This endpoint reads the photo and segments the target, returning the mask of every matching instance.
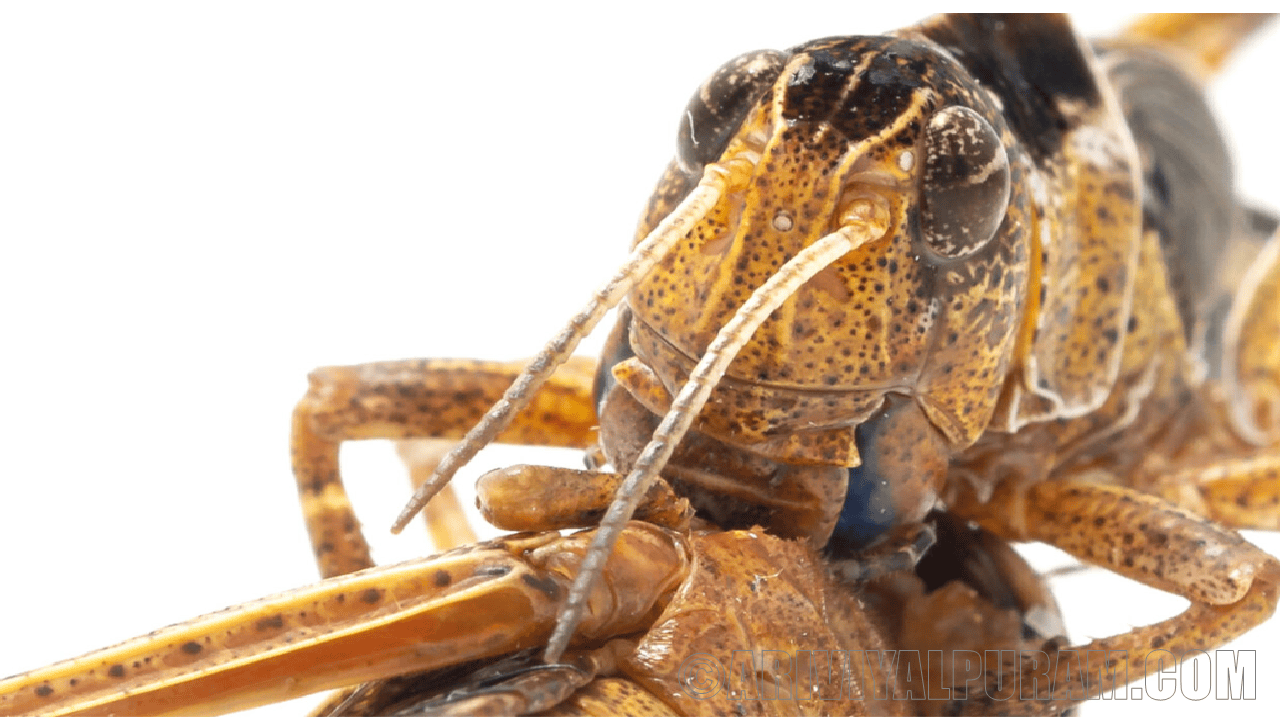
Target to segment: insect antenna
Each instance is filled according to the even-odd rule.
[[[396,518],[391,531],[398,534],[441,488],[484,447],[508,426],[513,416],[526,406],[534,394],[561,364],[568,359],[583,338],[592,331],[606,312],[620,302],[638,279],[646,275],[724,195],[733,175],[732,169],[718,163],[707,166],[698,185],[632,252],[617,272],[567,325],[524,369],[503,396],[449,453],[445,455],[432,476],[420,486]]]
[[[823,237],[797,254],[761,285],[718,333],[692,372],[631,471],[620,486],[588,549],[544,654],[544,662],[557,663],[581,620],[588,595],[600,576],[620,532],[698,414],[730,364],[761,324],[808,280],[836,260],[869,240],[882,236],[885,228],[864,221],[849,225]]]

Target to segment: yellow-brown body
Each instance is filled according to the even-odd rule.
[[[902,418],[896,418],[903,430],[915,433],[925,450],[919,454],[906,454],[898,463],[903,470],[924,468],[923,474],[935,478],[939,472],[949,478],[942,494],[958,508],[966,508],[973,516],[1011,536],[1021,536],[1025,525],[1039,523],[1041,516],[1008,511],[1022,507],[1028,493],[1048,493],[1052,498],[1058,490],[1037,485],[1037,480],[1057,479],[1058,472],[1076,474],[1085,469],[1083,478],[1091,481],[1100,479],[1123,486],[1141,486],[1144,478],[1168,481],[1172,478],[1172,495],[1179,503],[1194,505],[1203,501],[1207,509],[1220,513],[1228,504],[1239,506],[1248,518],[1231,517],[1232,524],[1265,526],[1274,521],[1274,513],[1267,511],[1266,485],[1246,487],[1245,501],[1236,501],[1236,494],[1227,496],[1221,494],[1225,484],[1217,483],[1202,492],[1196,484],[1206,478],[1203,469],[1193,463],[1180,462],[1174,474],[1161,473],[1159,464],[1164,459],[1142,459],[1150,454],[1146,439],[1155,435],[1176,446],[1193,435],[1183,429],[1197,427],[1211,428],[1194,442],[1185,444],[1179,449],[1184,455],[1168,455],[1176,460],[1202,459],[1205,464],[1219,467],[1216,461],[1227,455],[1249,452],[1250,447],[1266,446],[1265,432],[1260,443],[1256,432],[1246,445],[1237,435],[1242,427],[1247,428],[1249,416],[1256,420],[1260,415],[1231,405],[1214,405],[1218,400],[1211,388],[1221,388],[1217,383],[1201,383],[1201,376],[1195,370],[1171,369],[1163,363],[1151,364],[1151,358],[1164,356],[1151,351],[1150,343],[1161,345],[1162,349],[1185,352],[1192,362],[1202,357],[1201,350],[1185,340],[1185,315],[1168,313],[1171,298],[1167,287],[1162,289],[1159,282],[1134,288],[1131,283],[1119,293],[1121,307],[1151,307],[1154,329],[1149,336],[1130,331],[1126,322],[1124,343],[1114,342],[1126,349],[1120,350],[1102,334],[1103,343],[1090,336],[1089,331],[1069,332],[1065,342],[1050,343],[1047,339],[1041,354],[1047,357],[1035,361],[1042,367],[1055,367],[1062,382],[1054,397],[1074,397],[1072,406],[1065,401],[1054,406],[1061,412],[1063,407],[1093,407],[1078,417],[1065,417],[1046,421],[1046,418],[1035,414],[1036,397],[1045,400],[1034,392],[1035,383],[1027,378],[1039,377],[1029,370],[1036,353],[1036,329],[1043,319],[1046,328],[1056,315],[1037,305],[1030,297],[1035,293],[1024,292],[1023,299],[1028,303],[1017,311],[1018,321],[1011,331],[998,322],[995,326],[996,343],[988,335],[981,352],[955,353],[956,358],[1003,369],[1005,380],[993,389],[986,388],[990,411],[997,418],[1030,418],[1035,421],[1025,427],[1017,427],[1019,421],[1010,421],[1004,428],[984,420],[974,423],[973,418],[983,418],[985,410],[972,415],[960,413],[964,421],[948,419],[947,413],[940,409],[967,396],[965,393],[940,392],[928,395],[918,406],[903,405]],[[410,394],[397,391],[414,384],[414,378],[396,380],[402,387],[391,386],[391,391],[380,395],[378,390],[367,395],[355,392],[343,397],[342,411],[350,411],[357,419],[353,423],[349,417],[342,417],[339,411],[335,423],[318,422],[316,432],[325,436],[321,446],[332,442],[334,465],[323,460],[313,465],[308,462],[319,456],[308,456],[314,438],[303,437],[296,446],[299,448],[300,486],[308,519],[314,521],[313,528],[343,514],[334,510],[342,504],[335,501],[334,487],[338,482],[336,473],[336,443],[343,438],[427,434],[455,437],[459,434],[459,424],[473,421],[476,414],[470,404],[456,403],[462,409],[455,418],[435,418],[446,426],[443,429],[426,421],[416,425],[394,415],[379,415],[385,408],[402,409],[394,404]],[[727,463],[720,468],[764,463],[755,473],[764,483],[757,488],[757,496],[772,501],[778,493],[773,483],[779,475],[770,458],[785,457],[788,461],[796,461],[793,468],[783,469],[797,480],[802,488],[807,481],[816,487],[811,493],[813,498],[794,504],[785,512],[776,512],[768,518],[777,522],[769,525],[770,529],[788,535],[810,538],[820,543],[828,536],[842,495],[831,488],[848,481],[840,474],[828,472],[831,469],[843,470],[843,464],[817,465],[826,474],[810,475],[808,469],[814,465],[805,465],[796,459],[804,453],[840,449],[829,438],[844,436],[843,452],[848,456],[857,449],[855,433],[847,428],[828,433],[822,442],[778,442],[763,448],[768,454],[758,453],[760,443],[746,442],[751,451],[725,454],[722,448],[711,446],[707,452]],[[313,534],[319,560],[326,573],[334,574],[329,561],[335,557],[356,558],[349,566],[360,566],[359,549],[353,538],[359,536],[358,527],[331,524],[329,535]],[[1235,377],[1267,381],[1268,372],[1275,367],[1275,344],[1254,343],[1240,349],[1241,367],[1235,370]],[[1039,268],[1034,254],[1027,255],[1029,266],[1023,276],[1029,288],[1034,287],[1036,278],[1057,277],[1054,287],[1063,287],[1062,305],[1079,308],[1088,283],[1062,281],[1071,273],[1046,270],[1052,263],[1043,264]],[[569,439],[538,432],[545,429],[539,423],[553,423],[558,416],[554,410],[542,409],[542,415],[528,421],[523,429],[512,433],[511,438],[570,445],[590,442],[589,432],[575,429]],[[1207,568],[1197,565],[1198,558],[1182,556],[1187,572],[1199,578],[1218,578],[1218,572],[1245,568],[1251,562],[1250,570],[1269,571],[1268,562],[1242,548],[1244,562],[1235,553],[1228,556],[1233,562]],[[1133,257],[1118,264],[1103,264],[1099,270],[1112,280],[1120,267],[1127,283],[1129,268],[1147,268],[1148,264],[1141,259],[1154,257],[1152,239],[1144,233],[1136,243],[1126,244],[1120,254]],[[711,439],[707,443],[723,442],[715,436],[753,440],[752,432],[759,432],[759,426],[740,436],[730,432],[740,429],[732,426],[737,411],[724,405],[715,406],[724,411],[704,413]],[[641,415],[615,415],[613,422],[606,423],[606,430],[624,436],[615,442],[614,449],[643,442],[647,427]],[[1270,328],[1265,310],[1275,295],[1274,283],[1269,285],[1265,277],[1257,285],[1256,296],[1267,301],[1256,302],[1241,312],[1240,326]],[[1244,610],[1244,623],[1261,621],[1274,608],[1274,596],[1255,594],[1235,608]],[[831,274],[813,280],[813,288],[804,288],[793,301],[795,310],[805,297],[839,296],[843,293],[839,283],[832,282]],[[627,386],[634,392],[633,399],[647,400],[649,404],[641,407],[662,410],[661,381],[644,385],[639,379]],[[1090,194],[1072,183],[1070,178],[1051,175],[1053,193],[1065,193],[1069,199],[1075,187],[1085,202],[1076,204],[1083,208],[1111,206],[1099,200],[1090,205]],[[865,197],[843,198],[829,201],[837,211],[851,209],[878,217],[882,208],[873,202],[860,206],[853,204]],[[1069,347],[1074,350],[1106,351],[1114,359],[1099,363],[1096,357],[1076,367],[1062,350]],[[1180,410],[1168,419],[1160,415],[1161,409],[1188,397],[1187,388],[1195,389],[1192,395],[1202,392],[1204,401],[1195,400],[1191,411]],[[922,356],[919,348],[894,344],[895,360],[917,362],[917,369],[933,360]],[[1045,232],[1057,232],[1055,222],[1068,227],[1074,222],[1067,215],[1052,217],[1054,213],[1041,210],[1035,221]],[[933,479],[911,485],[908,495],[916,497],[913,506],[926,504],[922,499],[939,488]],[[894,164],[882,168],[886,175],[876,178],[875,187],[909,184],[900,177],[895,179]],[[1165,637],[1158,633],[1170,631],[1184,632],[1185,628],[1169,626],[1154,634],[1135,633],[1128,640],[1135,643],[1148,642],[1154,636],[1164,642]],[[899,222],[911,212],[909,200],[889,204],[889,214]],[[1092,523],[1099,515],[1095,499],[1086,498],[1081,515]],[[581,395],[569,392],[575,412],[566,414],[581,416]],[[1088,368],[1115,366],[1113,378],[1111,370],[1096,378]],[[1136,376],[1141,381],[1122,395],[1117,391]],[[1078,535],[1086,543],[1099,538],[1086,528]],[[425,365],[417,369],[422,378],[441,368]],[[1099,308],[1115,310],[1116,302],[1086,305],[1096,310]],[[801,361],[797,368],[802,367],[812,358],[802,354],[785,358]],[[762,332],[760,337],[785,337],[775,324],[772,335]],[[1102,312],[1097,316],[1119,321],[1115,312]],[[308,477],[307,470],[332,470],[332,476],[314,472]],[[1181,351],[1174,329],[1184,332]],[[966,439],[969,435],[981,435],[969,448]],[[681,470],[679,460],[670,467],[673,476]],[[1200,527],[1196,518],[1186,518],[1190,528]],[[452,389],[440,390],[446,400],[460,396],[451,396]],[[1108,452],[1124,456],[1113,463],[1107,457]],[[1060,267],[1075,268],[1074,262],[1062,259]],[[1101,383],[1105,392],[1091,390],[1091,383]],[[1175,591],[1184,592],[1185,586],[1175,581],[1172,587]],[[977,477],[976,492],[968,493],[969,484]],[[1018,158],[1011,158],[1010,167],[1017,174]],[[675,311],[688,313],[688,305],[675,305]],[[993,349],[1006,348],[1008,357],[1001,357],[999,352],[990,352]],[[1123,512],[1113,513],[1119,522],[1128,519]],[[1142,465],[1141,472],[1126,472],[1136,464]],[[838,316],[840,311],[828,312],[828,321]],[[1119,437],[1132,429],[1132,435],[1127,441]],[[316,418],[300,410],[306,422]],[[892,386],[896,389],[908,387],[907,381]],[[629,418],[633,424],[617,421],[617,417]],[[715,431],[716,422],[726,427],[724,431]],[[1151,304],[1140,305],[1144,293]],[[1099,557],[1112,550],[1103,545]],[[1136,396],[1143,394],[1143,402],[1135,405]],[[343,379],[358,385],[363,379]],[[1110,468],[1107,474],[1097,472],[1100,467]],[[1137,417],[1133,417],[1135,407],[1142,407]],[[1061,388],[1074,388],[1074,396]],[[1219,392],[1223,396],[1235,397],[1231,392]],[[319,404],[314,397],[304,403]],[[1201,613],[1202,620],[1214,613]],[[1239,629],[1239,623],[1232,625],[1232,632]],[[1210,635],[1216,643],[1222,636]],[[1220,535],[1214,539],[1227,545]],[[1043,446],[1035,445],[1035,439],[1045,443]],[[1144,581],[1150,581],[1149,575],[1140,576]],[[919,377],[927,377],[929,373],[921,371]],[[1064,415],[1072,415],[1076,411],[1065,411]],[[904,442],[915,450],[916,444]],[[896,384],[901,378],[890,378]],[[1264,473],[1268,469],[1264,464],[1261,468]],[[1244,593],[1248,587],[1237,588]],[[906,258],[907,254],[899,253],[899,257]],[[938,457],[944,458],[942,463],[936,461]],[[846,283],[843,292],[850,290]],[[851,201],[847,208],[843,201]],[[691,338],[696,330],[689,330]],[[745,473],[749,481],[751,472]]]
[[[748,173],[633,290],[614,336],[613,379],[650,412],[661,417],[716,333],[761,283],[799,250],[839,227],[850,206],[862,202],[887,219],[887,233],[826,267],[775,311],[744,344],[693,425],[693,431],[777,466],[873,466],[852,482],[888,479],[895,522],[918,521],[942,495],[951,503],[967,492],[985,500],[1000,483],[1023,486],[1098,470],[1110,482],[1153,492],[1172,469],[1275,450],[1280,436],[1280,385],[1264,359],[1276,354],[1275,280],[1245,282],[1244,272],[1270,235],[1234,204],[1227,153],[1190,77],[1174,61],[1134,39],[1091,48],[1060,19],[1031,18],[1003,21],[942,17],[884,38],[834,38],[780,54],[751,54],[725,66],[777,78],[757,83],[755,100],[717,158]],[[970,247],[938,247],[925,227],[948,200],[932,189],[928,124],[957,105],[978,111],[1003,147],[995,163],[1008,175],[1008,192],[964,197],[991,226]],[[636,234],[642,239],[695,186],[701,167],[683,155],[670,165]],[[809,535],[823,545],[837,519],[829,498],[846,494],[839,473],[824,474],[835,489],[813,493]],[[617,466],[628,468],[639,449],[606,440],[603,448]],[[1158,211],[1195,217],[1199,225],[1185,228],[1151,216]],[[718,91],[715,77],[690,104],[690,118]],[[615,410],[627,436],[638,414],[630,407]],[[1058,57],[1052,75],[1036,75],[1041,54]],[[1150,116],[1177,112],[1187,118],[1162,125]],[[604,404],[601,424],[610,436],[610,404]],[[684,463],[678,451],[667,472],[679,474]],[[1274,249],[1256,263],[1274,268]]]

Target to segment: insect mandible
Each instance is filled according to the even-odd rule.
[[[293,513],[291,491],[265,475],[274,474],[246,469],[270,467],[272,461],[252,462],[254,448],[265,446],[264,457],[278,456],[278,418],[294,399],[296,374],[322,356],[343,363],[371,356],[391,357],[424,353],[422,331],[428,331],[425,352],[495,357],[521,355],[537,344],[553,325],[544,318],[566,316],[578,300],[578,283],[552,282],[537,289],[538,310],[529,310],[533,302],[512,304],[504,294],[500,308],[480,309],[455,326],[456,298],[483,299],[487,292],[473,279],[451,285],[454,273],[429,260],[457,246],[475,254],[475,250],[452,238],[486,238],[487,247],[496,249],[524,275],[551,248],[566,248],[559,260],[599,257],[595,265],[566,268],[566,274],[595,278],[607,270],[617,252],[616,244],[605,239],[626,235],[636,200],[647,192],[659,159],[669,156],[669,132],[655,133],[652,151],[636,150],[643,167],[629,168],[620,156],[607,169],[610,192],[596,194],[583,179],[586,167],[600,159],[570,152],[573,147],[606,147],[620,135],[637,144],[645,142],[654,127],[669,126],[673,107],[678,109],[709,68],[744,48],[782,45],[821,35],[905,26],[921,14],[913,10],[906,16],[881,20],[865,18],[833,28],[828,20],[848,10],[825,12],[822,23],[790,31],[778,27],[777,21],[746,23],[681,48],[681,53],[666,51],[661,55],[680,55],[682,80],[653,69],[652,44],[632,47],[624,37],[597,44],[579,38],[559,44],[573,47],[573,53],[546,57],[545,66],[558,67],[580,57],[609,57],[609,71],[625,87],[626,100],[619,99],[605,116],[586,112],[609,104],[599,93],[611,93],[604,82],[582,81],[585,86],[598,88],[566,117],[557,116],[544,126],[532,124],[543,118],[522,118],[521,130],[554,149],[542,160],[524,150],[518,156],[537,168],[538,178],[556,170],[569,169],[565,180],[548,184],[574,189],[553,206],[541,200],[522,212],[514,210],[532,193],[527,176],[506,201],[520,217],[535,218],[543,226],[567,227],[567,222],[596,207],[613,220],[585,221],[593,228],[609,228],[585,234],[590,242],[577,249],[520,236],[509,246],[479,230],[471,218],[498,214],[488,193],[479,190],[495,168],[487,164],[482,173],[467,178],[477,191],[464,194],[477,205],[453,204],[448,211],[400,220],[405,228],[416,223],[417,230],[402,230],[384,222],[394,204],[366,196],[359,186],[374,187],[372,177],[391,181],[377,186],[381,195],[420,204],[423,187],[432,195],[457,190],[457,184],[425,185],[398,162],[376,167],[358,164],[359,157],[333,156],[329,163],[351,162],[350,177],[361,179],[329,196],[307,181],[316,173],[300,173],[277,185],[298,188],[281,207],[305,197],[290,220],[310,214],[322,219],[304,229],[309,244],[287,257],[252,252],[268,241],[292,234],[291,226],[265,207],[254,222],[227,227],[187,245],[174,239],[181,235],[160,225],[135,228],[120,217],[104,213],[84,216],[85,225],[67,236],[84,240],[84,245],[72,245],[73,256],[93,259],[84,276],[72,274],[78,266],[64,255],[64,245],[29,246],[29,275],[60,296],[70,297],[83,312],[52,311],[46,306],[31,308],[26,317],[37,322],[20,325],[13,331],[17,346],[45,348],[40,364],[28,364],[14,354],[5,357],[11,374],[25,378],[28,385],[18,388],[8,416],[15,422],[7,430],[17,475],[28,479],[30,486],[12,491],[25,510],[4,527],[7,547],[39,547],[39,553],[16,553],[12,559],[14,576],[41,578],[39,595],[17,594],[6,601],[6,617],[36,617],[37,622],[16,624],[8,633],[6,654],[14,670],[31,665],[34,658],[56,659],[93,645],[146,630],[165,619],[177,619],[209,608],[305,581],[303,543],[268,538],[295,536],[291,520],[281,524],[275,519]],[[240,184],[256,180],[239,171],[250,163],[218,164],[218,145],[210,146],[202,162],[168,162],[144,140],[151,126],[132,127],[108,125],[121,138],[140,133],[131,150],[142,153],[141,166],[157,164],[214,197],[226,187],[216,179],[230,177]],[[93,185],[61,184],[57,207],[132,208],[135,196],[117,191],[124,183],[105,172],[88,175]],[[419,168],[431,165],[424,148],[414,144],[418,136],[445,137],[454,125],[452,118],[423,112],[419,125],[404,129],[395,148],[369,154],[388,158],[400,152],[405,164]],[[278,177],[307,165],[293,160],[310,157],[343,127],[334,125],[329,131],[315,130],[316,142],[285,146],[288,154],[273,153],[268,144],[256,145],[257,135],[234,136],[249,155],[281,160]],[[1243,179],[1239,185],[1263,201],[1276,194],[1263,191],[1270,179],[1250,170],[1260,167],[1269,173],[1274,163],[1265,160],[1270,146],[1257,144],[1239,158]],[[95,359],[93,380],[74,384],[74,395],[61,395],[81,366],[43,358],[83,358],[87,347],[108,348],[124,344],[139,353],[125,361],[107,353]],[[1226,110],[1222,115],[1232,126],[1261,118],[1256,109],[1256,87],[1245,78],[1234,91],[1224,91],[1214,104],[1239,103],[1240,110]],[[465,99],[477,118],[499,117],[510,110],[512,97],[491,92],[467,94],[466,88],[440,85]],[[125,629],[110,626],[84,610],[82,596],[85,581],[130,589],[95,596],[94,605],[104,616],[126,618],[132,609],[143,614]],[[77,426],[75,442],[49,430],[61,427],[48,404],[49,388],[59,388],[52,396],[73,400],[84,423]],[[341,312],[359,297],[388,298],[386,311],[344,320]],[[436,37],[441,54],[422,64],[445,66],[451,58],[471,57],[472,67],[480,67],[473,51],[451,45]],[[184,206],[166,202],[167,181],[156,186],[152,195],[144,193],[143,206],[157,218],[156,210]],[[402,247],[413,247],[399,236],[446,238],[401,261],[388,262],[385,258],[404,258]],[[670,97],[633,102],[646,81],[673,88]],[[503,263],[495,263],[484,272],[496,286],[516,286],[517,277],[504,275]],[[735,22],[724,18],[695,20],[699,11],[684,7],[679,11],[691,26],[719,26]],[[366,135],[393,134],[402,126],[386,127],[396,108],[387,108]],[[439,163],[458,170],[485,152],[468,144],[465,157]],[[8,307],[24,307],[18,298],[42,296],[34,290],[24,295],[23,277],[6,286],[16,295]],[[92,478],[121,478],[118,483],[83,482],[73,485],[74,493],[68,493],[61,477]],[[353,252],[346,244],[354,238],[367,243],[383,238],[396,243]],[[356,75],[390,77],[394,68],[415,63],[389,63]],[[316,287],[315,277],[342,277],[342,292]],[[197,506],[185,507],[165,493],[186,496],[194,487],[201,498]],[[111,562],[86,565],[87,553],[105,548]],[[106,169],[116,159],[73,146]],[[164,478],[157,490],[132,489],[149,477]],[[101,548],[64,540],[69,538],[104,538]],[[639,69],[629,70],[620,57],[647,57]],[[1237,69],[1242,73],[1270,64],[1242,59]],[[211,571],[247,577],[221,577],[215,588],[204,581]],[[405,338],[402,344],[378,346],[376,336]],[[218,115],[209,116],[207,134],[218,138]],[[159,267],[146,262],[151,256],[173,261],[175,253],[179,262]],[[362,207],[350,216],[330,216],[327,210]],[[133,102],[146,101],[151,95],[139,91],[121,96]],[[49,570],[63,567],[83,567],[74,577]],[[109,122],[112,115],[99,113],[86,128]],[[113,242],[97,255],[97,239],[105,235]],[[173,423],[165,418],[193,415],[190,425]],[[1262,40],[1244,52],[1262,52],[1272,43]],[[491,129],[496,137],[501,126],[511,137],[511,122],[503,121]],[[491,349],[482,346],[483,335],[503,342]],[[300,119],[290,127],[320,127],[314,113],[309,126]],[[565,244],[574,241],[579,232],[558,232]],[[512,53],[524,57],[538,57],[536,47]],[[664,19],[647,36],[657,36],[669,25]],[[516,97],[525,106],[546,94]],[[509,163],[509,145],[501,144],[501,163]],[[51,638],[47,628],[56,617],[60,632]],[[1245,131],[1240,138],[1266,137],[1262,131]],[[62,333],[51,337],[39,327],[59,327]],[[38,451],[60,460],[54,465],[39,459]],[[420,87],[417,75],[402,82],[407,87]],[[180,396],[157,387],[189,388]],[[118,288],[136,288],[148,296],[134,296]],[[429,319],[418,313],[421,307],[436,308]],[[159,321],[139,308],[161,310]],[[224,531],[230,518],[235,518],[236,533]],[[432,158],[453,148],[431,147]],[[178,598],[189,588],[197,591],[185,602]],[[36,132],[23,137],[65,139]],[[545,323],[537,331],[525,328],[541,319]],[[236,243],[217,250],[213,240]],[[579,63],[575,72],[582,73],[594,63]],[[152,440],[129,444],[135,434]],[[506,40],[512,48],[519,47],[519,36]],[[331,116],[351,122],[351,116],[335,112]],[[100,63],[111,53],[98,53],[93,62]],[[562,289],[567,297],[557,305],[554,299]],[[261,576],[247,576],[261,562]],[[156,238],[156,245],[139,242],[139,238]],[[42,274],[45,268],[59,268],[58,273]],[[67,118],[90,117],[67,111]],[[449,340],[432,345],[435,335]],[[366,259],[381,254],[384,259],[374,262]],[[524,26],[538,27],[531,17]],[[140,37],[134,47],[147,47]],[[112,507],[109,518],[100,508]],[[191,269],[175,273],[171,266]],[[142,563],[135,570],[124,563]],[[517,15],[508,21],[521,26]],[[467,76],[467,89],[476,85]],[[64,223],[77,219],[68,213]],[[157,179],[173,176],[157,172]],[[262,185],[264,196],[272,185]],[[170,317],[162,311],[177,309]],[[99,280],[114,280],[99,287]],[[288,137],[286,132],[268,138]],[[499,100],[487,107],[485,100]],[[166,511],[152,511],[161,504]]]

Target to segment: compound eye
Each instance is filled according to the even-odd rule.
[[[992,238],[1005,216],[1010,194],[1010,173],[1007,153],[997,133],[987,121],[970,108],[951,105],[932,116],[925,131],[921,194],[921,226],[924,239],[932,251],[945,257],[960,257],[978,250]]]
[[[694,172],[707,164],[719,160],[730,140],[754,105],[768,89],[780,74],[785,61],[785,55],[779,51],[765,50],[745,54],[727,62],[705,81],[689,102],[681,121],[678,140],[678,159],[685,171]]]

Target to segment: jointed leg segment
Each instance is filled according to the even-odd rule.
[[[305,520],[322,577],[331,577],[372,566],[368,547],[343,485],[338,464],[338,447],[345,440],[424,438],[458,440],[499,399],[523,364],[451,360],[412,360],[320,369],[311,374],[309,391],[295,409],[291,436],[293,465]],[[574,358],[562,366],[497,441],[584,448],[594,442],[596,421],[592,398],[593,358]]]
[[[1123,487],[1088,483],[1046,482],[1023,488],[1000,487],[989,503],[978,503],[972,496],[961,499],[952,510],[1009,539],[1050,543],[1078,557],[1145,584],[1184,596],[1193,603],[1186,611],[1166,621],[1079,647],[1065,648],[1052,660],[1054,693],[1061,701],[1067,694],[1078,699],[1097,693],[1098,658],[1105,657],[1104,671],[1120,679],[1145,676],[1147,656],[1160,650],[1172,653],[1172,661],[1180,661],[1187,652],[1221,646],[1270,618],[1280,599],[1280,562],[1239,536],[1175,506],[1172,502]],[[1026,688],[1034,676],[1049,679],[1043,668],[1005,667],[1003,680],[988,678],[988,687],[1023,681]],[[981,702],[963,706],[966,712],[982,712]]]

